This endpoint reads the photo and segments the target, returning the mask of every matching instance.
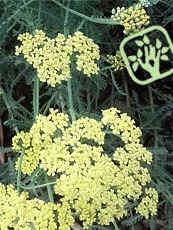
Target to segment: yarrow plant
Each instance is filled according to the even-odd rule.
[[[34,228],[39,230],[56,229],[57,226],[54,220],[55,218],[54,209],[55,211],[55,205],[49,202],[50,203],[45,203],[45,202],[41,200],[36,198],[31,200],[32,199],[28,199],[30,195],[26,192],[22,192],[20,195],[14,188],[15,187],[11,185],[7,185],[6,187],[2,184],[0,184],[0,216],[1,214],[0,229],[3,230],[8,230],[9,228],[29,230]]]
[[[112,17],[114,21],[118,22],[122,25],[124,26],[123,34],[130,35],[138,32],[150,24],[150,17],[147,13],[145,9],[143,8],[141,4],[135,4],[126,9],[125,7],[117,7],[116,11],[113,7],[112,12]]]
[[[99,49],[98,45],[94,43],[92,39],[87,37],[81,32],[75,32],[73,36],[69,35],[69,36],[66,40],[63,34],[59,33],[56,38],[52,39],[46,36],[42,30],[36,30],[34,35],[28,33],[20,34],[17,39],[21,42],[21,46],[16,47],[15,55],[23,54],[26,59],[28,63],[32,64],[35,69],[37,69],[37,74],[41,82],[45,82],[53,87],[57,84],[62,82],[63,80],[66,81],[71,77],[70,67],[71,61],[71,57],[74,53],[77,59],[76,64],[77,65],[76,69],[84,72],[84,74],[90,77],[93,74],[98,74],[99,68],[95,62],[95,61],[100,59]]]
[[[130,116],[113,107],[107,109],[103,109],[101,115],[97,115],[97,119],[81,115],[82,108],[75,108],[73,101],[73,91],[77,88],[74,77],[76,70],[81,72],[88,77],[98,74],[100,70],[99,64],[100,58],[99,46],[93,40],[79,31],[70,34],[68,26],[68,17],[70,12],[84,18],[80,22],[77,30],[81,28],[88,18],[92,21],[114,24],[124,25],[124,34],[129,35],[135,33],[144,28],[150,23],[150,18],[144,8],[148,1],[143,1],[126,9],[122,6],[112,10],[112,19],[90,18],[69,8],[70,0],[66,7],[58,1],[53,1],[65,11],[64,20],[64,34],[58,33],[56,37],[50,38],[41,30],[36,30],[32,33],[23,33],[18,36],[19,45],[16,47],[15,54],[23,56],[30,65],[37,71],[33,83],[33,111],[32,124],[28,131],[20,131],[12,138],[12,150],[16,152],[15,167],[17,174],[16,182],[5,185],[0,183],[0,215],[2,219],[0,223],[0,229],[5,230],[11,228],[15,230],[28,229],[42,230],[46,229],[55,230],[71,230],[78,219],[82,225],[83,229],[90,229],[93,224],[105,226],[112,224],[116,227],[116,222],[130,215],[132,210],[135,215],[147,218],[157,214],[158,193],[153,186],[149,168],[153,160],[152,154],[139,142],[142,133]],[[118,50],[115,56],[108,55],[108,60],[116,72],[126,67]],[[45,95],[51,97],[43,106],[41,105],[39,90],[42,86]],[[61,102],[57,109],[50,107],[56,107],[58,103],[52,104],[56,93],[56,89],[62,89],[58,96]],[[48,87],[43,88],[40,81],[52,87],[49,92],[45,92]],[[62,87],[54,87],[63,83]],[[40,2],[38,12],[42,7]],[[134,208],[129,212],[129,207]],[[66,98],[63,94],[68,94]],[[105,69],[111,68],[106,66]]]
[[[158,198],[157,192],[153,189],[146,190],[146,195],[143,189],[150,183],[151,179],[147,168],[143,166],[144,162],[151,165],[152,159],[152,155],[140,143],[141,130],[135,126],[134,121],[125,113],[121,114],[115,107],[102,111],[102,119],[99,121],[89,118],[80,118],[70,124],[68,116],[55,110],[51,109],[49,116],[38,115],[35,122],[29,132],[21,132],[13,138],[13,148],[19,152],[21,147],[25,149],[25,153],[23,157],[21,170],[25,174],[31,174],[38,166],[52,176],[59,175],[54,186],[55,193],[62,197],[59,202],[58,211],[60,214],[59,221],[60,229],[70,229],[70,225],[76,220],[73,218],[78,216],[83,223],[84,228],[88,229],[95,221],[102,225],[108,225],[116,219],[120,219],[128,214],[125,207],[130,202],[134,202],[139,201],[136,205],[136,211],[147,218],[151,215],[155,215]],[[109,158],[104,149],[105,137],[106,133],[110,133],[121,138],[124,144],[124,147],[117,147],[112,154],[113,158]],[[19,163],[17,163],[15,168],[19,169]]]
[[[111,65],[114,70],[114,71],[118,71],[123,69],[125,68],[125,64],[121,55],[120,51],[117,51],[115,55],[116,56],[110,55],[106,56],[108,57],[108,61]]]

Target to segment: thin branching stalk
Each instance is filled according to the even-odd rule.
[[[72,88],[71,79],[68,79],[67,84],[68,95],[69,105],[69,110],[71,117],[72,121],[75,121],[76,119],[75,113],[74,110],[73,101]],[[69,0],[66,9],[65,7],[66,11],[64,23],[64,35],[66,39],[67,39],[67,38],[69,34],[69,27],[68,22],[69,12],[69,8],[71,0]]]
[[[71,12],[71,13],[80,17],[88,21],[95,23],[109,25],[119,25],[121,24],[117,21],[114,21],[112,18],[106,19],[90,17],[87,16],[74,10],[70,9],[69,8],[68,6],[66,7],[58,1],[56,0],[52,0],[52,2],[53,2],[59,6],[67,11]],[[69,1],[70,3],[70,0]]]
[[[36,75],[35,79],[34,84],[33,102],[34,114],[34,120],[36,117],[39,113],[39,79]],[[47,185],[47,190],[50,202],[54,203],[54,201],[51,187],[50,185]],[[49,179],[46,172],[44,173],[45,181],[47,184],[49,183]]]
[[[114,76],[112,70],[110,69],[111,76],[112,82],[115,87],[120,94],[124,96],[126,96],[126,93],[125,93],[121,91],[120,90],[117,85],[114,79]]]
[[[21,171],[23,158],[25,153],[25,150],[22,146],[21,149],[21,153],[19,161],[18,169],[17,178],[17,189],[18,193],[20,193],[20,189],[21,185],[19,184],[21,184],[21,180],[22,172]]]
[[[45,179],[45,181],[47,185],[46,185],[49,198],[49,201],[52,203],[54,203],[54,200],[52,191],[48,176],[46,172],[44,173]]]
[[[126,104],[127,108],[130,108],[130,96],[128,84],[125,74],[124,70],[122,70],[122,77],[125,90],[126,94]]]
[[[31,1],[24,2],[24,4],[20,7],[19,8],[19,9],[15,11],[15,13],[11,15],[8,19],[8,21],[14,21],[14,20],[16,17],[20,12],[21,10],[22,12],[22,8],[23,9],[27,6],[33,3],[34,2],[38,1],[36,0],[29,0]],[[15,23],[6,31],[10,31],[16,23],[15,21]]]
[[[115,230],[119,230],[118,226],[115,220],[113,221],[114,229]]]
[[[34,116],[34,120],[36,117],[39,113],[39,79],[36,75],[34,81],[34,85],[33,100],[33,104]]]
[[[51,182],[47,183],[34,186],[23,186],[21,185],[20,187],[26,190],[30,190],[34,189],[41,188],[52,185],[55,185],[57,183],[55,182]]]
[[[65,113],[65,104],[61,93],[59,93],[59,98],[62,112]]]
[[[67,82],[68,95],[69,105],[69,109],[72,121],[75,121],[76,119],[75,113],[74,110],[73,102],[72,89],[71,81],[70,78]]]
[[[38,13],[38,18],[39,24],[41,21],[41,8],[42,2],[43,1],[39,0]]]
[[[46,115],[48,111],[53,100],[54,100],[58,93],[56,90],[54,93],[48,101],[46,105],[46,108],[44,110],[43,115]]]
[[[156,115],[155,114],[154,101],[152,89],[151,85],[149,83],[148,87],[149,99],[149,104],[150,102],[152,116]],[[157,148],[158,148],[158,138],[157,131],[158,130],[154,129],[154,147]],[[158,167],[158,158],[156,153],[154,159],[156,170]]]
[[[111,94],[110,103],[111,107],[114,107],[115,104],[114,99],[115,91],[115,87],[112,83],[111,90]]]
[[[87,101],[87,107],[86,111],[90,112],[91,106],[91,92],[90,94],[91,87],[90,83],[88,80],[87,89],[87,93],[86,97]]]

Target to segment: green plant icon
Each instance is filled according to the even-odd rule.
[[[168,56],[166,55],[167,51],[168,53],[169,47],[162,47],[162,43],[157,37],[156,40],[156,46],[150,44],[150,41],[147,35],[144,35],[143,40],[144,41],[137,40],[134,42],[138,45],[137,46],[142,48],[143,46],[144,51],[143,53],[142,49],[138,49],[137,54],[138,55],[134,55],[128,56],[128,59],[133,62],[134,62],[132,66],[134,72],[136,72],[137,69],[139,65],[145,70],[150,72],[151,76],[154,77],[156,73],[157,74],[160,74],[160,69],[159,71],[160,64],[159,66],[160,60],[167,61],[169,60]],[[145,61],[143,63],[142,58],[144,56]]]
[[[135,82],[139,84],[144,85],[167,76],[173,73],[173,68],[172,68],[166,72],[162,73],[161,74],[160,67],[161,61],[165,62],[170,60],[168,53],[169,50],[173,55],[173,46],[168,34],[165,29],[159,26],[153,26],[149,28],[142,31],[137,34],[128,37],[123,40],[120,46],[120,51],[126,65],[126,67],[130,75]],[[156,37],[154,41],[151,41],[148,35],[148,33],[153,31],[154,30],[158,30],[163,33],[165,37],[168,45],[165,46],[160,39]],[[134,41],[137,47],[137,49],[136,54],[128,56],[125,52],[124,46],[132,39],[136,39]],[[150,74],[151,77],[149,79],[141,80],[135,75],[139,67]],[[139,40],[139,36],[140,38],[142,40]]]

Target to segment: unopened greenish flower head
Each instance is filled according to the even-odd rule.
[[[151,5],[152,5],[149,0],[139,0],[138,4],[142,6],[143,7],[147,7]]]
[[[136,33],[140,31],[150,24],[150,17],[147,13],[145,9],[143,8],[141,4],[135,4],[126,9],[123,6],[122,8],[118,7],[117,6],[117,10],[113,9],[112,12],[112,16],[113,20],[117,21],[122,25],[124,26],[123,34],[130,35]]]

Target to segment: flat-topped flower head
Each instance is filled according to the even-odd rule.
[[[14,229],[22,229],[29,230],[33,229],[44,230],[50,229],[53,230],[57,229],[57,225],[55,222],[55,217],[54,210],[56,209],[56,205],[55,205],[51,203],[46,203],[43,201],[36,198],[34,199],[29,199],[29,195],[27,192],[23,192],[19,195],[16,189],[12,186],[14,185],[8,185],[6,186],[0,183],[0,216],[1,214],[0,228],[1,230]]]
[[[32,64],[35,69],[37,69],[37,74],[40,80],[40,81],[45,82],[53,87],[58,83],[60,83],[64,80],[68,80],[70,77],[70,68],[69,66],[70,62],[70,58],[69,54],[65,51],[65,39],[64,35],[60,34],[55,38],[57,39],[51,39],[46,36],[44,32],[40,30],[36,30],[34,35],[32,35],[28,33],[21,34],[18,38],[21,42],[21,46],[20,47],[16,46],[16,50],[15,55],[23,54],[27,61],[31,64]]]
[[[76,58],[77,56],[77,63],[76,61],[77,66],[77,70],[82,71],[89,77],[93,74],[98,74],[99,68],[95,62],[95,60],[99,60],[100,59],[99,46],[93,42],[93,40],[84,35],[82,32],[76,31],[73,36],[69,36],[66,42],[67,46],[70,47],[72,46],[72,49],[74,53],[77,53]]]
[[[66,40],[63,34],[59,33],[55,39],[51,39],[45,35],[45,33],[41,30],[36,30],[34,36],[28,33],[20,34],[17,39],[21,42],[21,46],[16,46],[16,55],[23,54],[25,59],[37,70],[37,74],[41,82],[46,82],[54,88],[56,84],[60,84],[62,81],[66,81],[71,78],[70,68],[71,60],[71,55],[78,52],[76,65],[77,70],[85,72],[83,73],[89,77],[93,74],[98,74],[99,68],[95,62],[97,60],[100,58],[99,49],[98,45],[96,45],[92,39],[87,37],[80,32],[76,32],[73,36],[69,35],[69,36]]]
[[[60,173],[63,170],[65,166],[62,162],[68,165],[70,156],[67,150],[67,143],[61,139],[63,130],[68,126],[69,119],[67,115],[63,113],[60,113],[56,110],[50,109],[50,114],[47,116],[39,115],[36,117],[36,121],[31,128],[29,132],[21,132],[12,138],[12,142],[13,148],[20,151],[21,145],[25,150],[25,154],[23,158],[22,165],[22,169],[21,169],[24,174],[30,174],[39,166],[46,171],[47,169],[49,175],[54,175],[58,168]],[[16,165],[18,169],[18,163],[20,160],[20,156]],[[55,156],[55,151],[57,153]]]
[[[84,229],[88,229],[92,224],[96,222],[102,225],[108,225],[116,219],[120,219],[128,215],[126,208],[129,202],[133,202],[137,212],[146,217],[156,214],[157,202],[157,192],[149,187],[151,180],[150,174],[146,164],[152,164],[152,155],[140,142],[141,130],[135,125],[135,121],[125,113],[121,113],[117,108],[111,108],[102,111],[102,118],[98,120],[86,117],[78,119],[70,123],[68,116],[55,110],[50,110],[49,116],[38,115],[35,122],[29,132],[17,134],[13,140],[13,148],[20,151],[21,144],[25,149],[25,153],[22,164],[22,173],[31,174],[38,166],[52,176],[59,175],[53,190],[61,197],[56,209],[59,214],[58,218],[59,225],[59,229],[65,229],[70,230],[70,226],[74,221],[74,216],[79,218],[82,221]],[[106,134],[110,134],[121,139],[122,143],[119,147],[119,142],[112,143],[111,154],[111,158],[107,153],[107,147],[105,146],[106,138]],[[145,212],[141,209],[145,205]]]
[[[112,16],[113,20],[117,21],[122,25],[124,26],[123,34],[130,35],[136,33],[140,31],[150,24],[150,17],[147,13],[142,4],[138,3],[140,4],[135,4],[126,9],[125,7],[119,8],[121,7],[117,7],[117,9],[112,9]]]

